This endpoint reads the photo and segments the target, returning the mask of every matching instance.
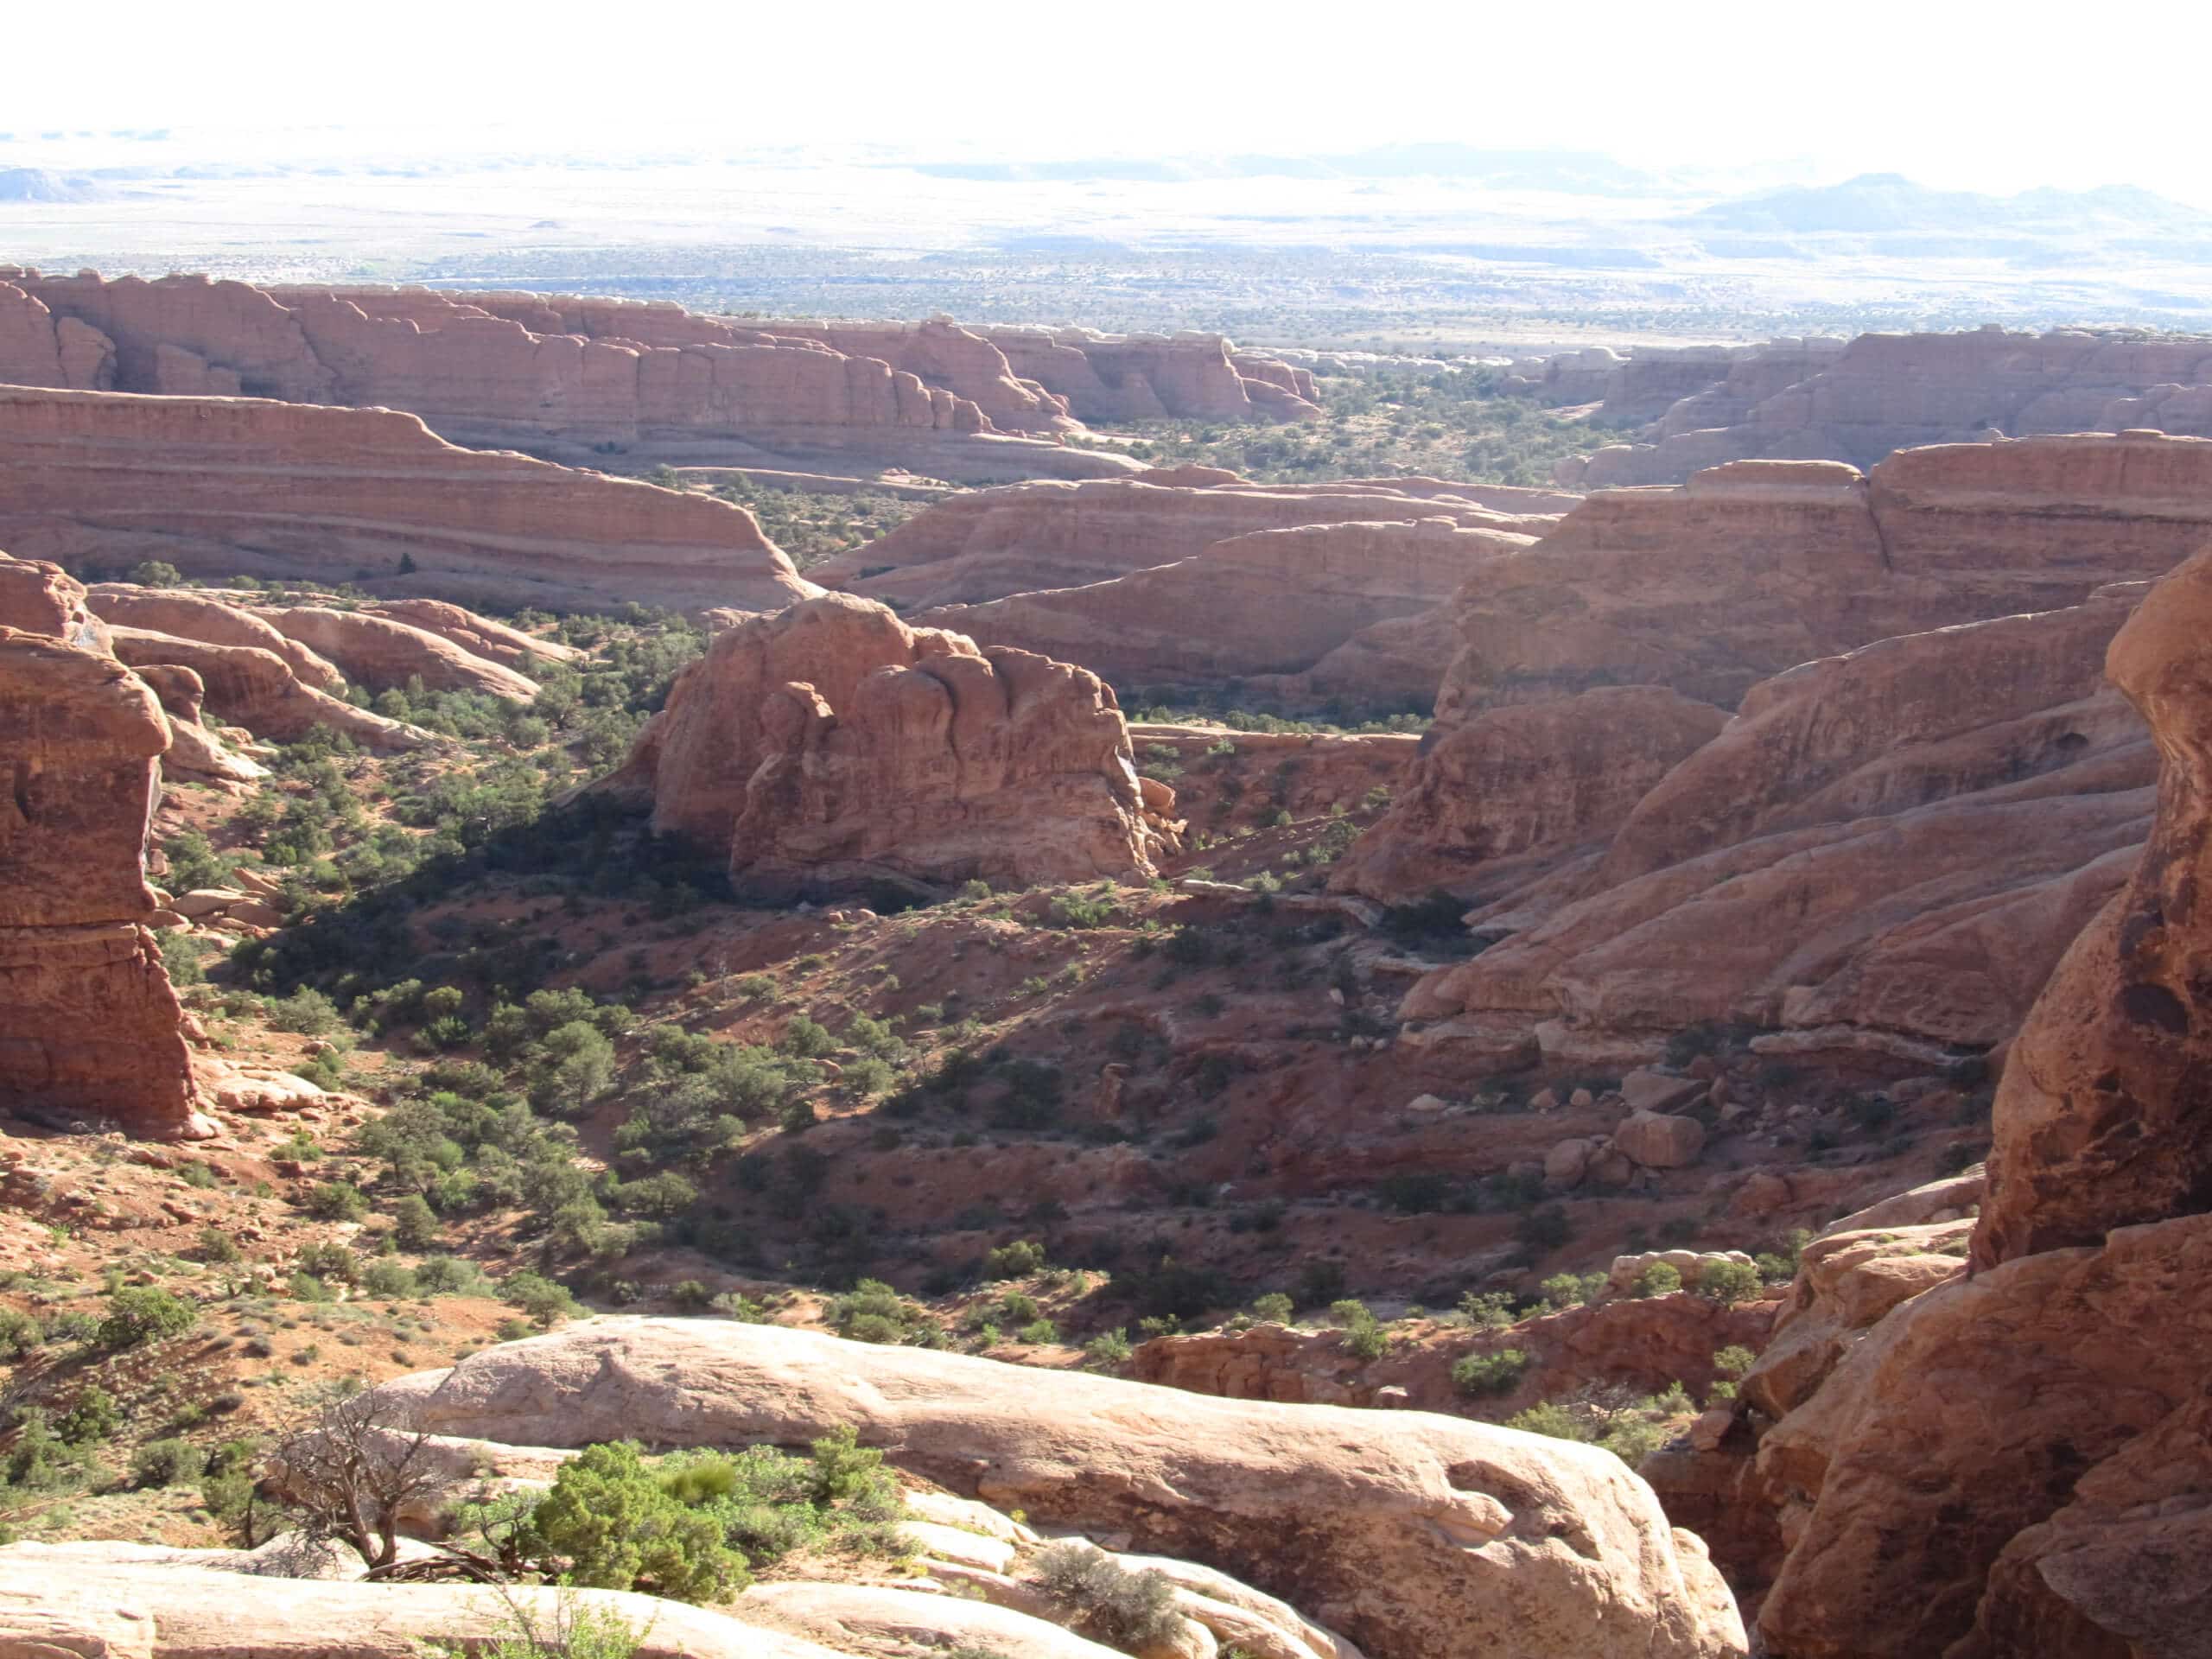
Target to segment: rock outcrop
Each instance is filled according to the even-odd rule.
[[[983,650],[956,633],[909,627],[882,605],[833,594],[727,629],[674,683],[666,707],[645,728],[624,767],[600,786],[652,801],[655,830],[728,857],[734,880],[769,890],[877,880],[938,883],[981,879],[1000,886],[1150,874],[1166,810],[1145,807],[1123,720],[1110,690],[1087,671],[1018,650]]]
[[[921,613],[916,621],[965,633],[983,644],[1013,645],[1078,660],[1116,684],[1208,684],[1266,676],[1297,677],[1328,665],[1329,683],[1351,688],[1367,708],[1391,702],[1420,709],[1431,706],[1457,641],[1438,611],[1479,562],[1533,546],[1534,537],[1431,518],[1395,523],[1349,522],[1249,532],[1220,539],[1190,558],[1081,587],[1021,593],[978,605],[944,607]],[[1435,626],[1387,629],[1384,625],[1433,617]],[[1337,652],[1359,652],[1357,669],[1332,662]]]
[[[114,660],[50,638],[0,626],[0,772],[12,779],[11,791],[0,804],[0,1002],[9,1012],[0,1033],[0,1098],[14,1111],[52,1122],[112,1123],[146,1138],[191,1137],[214,1132],[199,1105],[183,1015],[148,923],[156,906],[142,874],[147,830],[170,730],[152,691]]]
[[[301,684],[335,695],[345,690],[345,677],[334,664],[278,630],[268,620],[223,598],[119,582],[99,582],[87,588],[87,601],[105,621],[130,628],[216,645],[262,649],[280,657]]]
[[[2193,967],[2207,935],[2192,896],[2209,809],[2201,788],[2212,692],[2212,555],[2157,583],[2109,648],[2110,677],[2149,720],[2160,760],[2157,819],[2132,881],[2098,913],[2050,978],[2012,1052],[1995,1106],[1997,1140],[1976,1220],[1921,1218],[1974,1195],[1935,1189],[1855,1217],[1807,1251],[1791,1311],[1743,1385],[1737,1420],[1710,1449],[1738,1472],[1703,1484],[1772,1517],[1768,1557],[1732,1563],[1750,1589],[1781,1562],[1758,1616],[1767,1650],[1784,1659],[2025,1659],[2049,1653],[2115,1659],[2190,1653],[2202,1647],[2204,1517],[2212,1511],[2202,1357],[2212,1336],[2212,1203],[2203,1173],[2202,1065],[2190,1035],[2204,1016],[2203,976]]]
[[[1743,1636],[1732,1605],[1694,1537],[1669,1530],[1646,1487],[1608,1453],[1423,1413],[1362,1413],[1217,1400],[1077,1374],[1044,1372],[916,1349],[849,1344],[814,1333],[731,1322],[610,1318],[483,1351],[454,1369],[385,1383],[380,1392],[436,1434],[556,1446],[630,1435],[658,1446],[798,1443],[843,1425],[901,1467],[1048,1526],[1128,1535],[1133,1548],[1211,1566],[1287,1599],[1382,1659],[1413,1654],[1597,1659],[1741,1654]]]
[[[910,608],[982,602],[1037,590],[1079,588],[1197,556],[1218,541],[1258,531],[1388,520],[1444,519],[1455,525],[1514,535],[1540,534],[1554,522],[1548,514],[1498,513],[1476,505],[1364,488],[1338,493],[1326,486],[1295,492],[1245,487],[1241,481],[1199,486],[1158,483],[1142,478],[1079,483],[1039,482],[955,496],[918,513],[887,536],[815,568],[810,575],[822,584]]]
[[[0,474],[0,540],[22,556],[54,558],[75,569],[164,560],[189,575],[220,579],[237,574],[356,583],[372,591],[569,609],[608,608],[633,601],[685,610],[726,605],[772,609],[814,592],[743,510],[712,499],[562,467],[514,454],[462,450],[431,434],[416,417],[387,410],[321,408],[251,399],[139,396],[0,387],[0,441],[12,461]]]
[[[67,277],[0,267],[0,281],[45,311],[54,352],[42,349],[40,317],[18,303],[21,355],[41,369],[67,344],[71,367],[29,384],[178,396],[242,396],[409,410],[456,442],[528,447],[583,462],[611,452],[729,463],[779,456],[906,465],[964,482],[1039,476],[1099,477],[1136,468],[1129,460],[1000,432],[974,399],[878,358],[851,355],[820,340],[690,314],[671,304],[512,293],[458,295],[414,289],[256,286],[193,276],[107,281],[91,272]],[[1003,412],[1039,394],[1007,381],[1007,397],[986,378],[967,381]]]
[[[2115,1229],[2212,1209],[2212,1039],[2206,1035],[2212,960],[2212,898],[2202,891],[2212,804],[2212,556],[2200,556],[2155,586],[2110,643],[2107,675],[2149,724],[2159,761],[2156,819],[2133,874],[2071,945],[2011,1052],[1994,1110],[1995,1141],[1974,1255],[1984,1267],[2063,1246],[2097,1244]]]
[[[1618,426],[1649,423],[1642,441],[1610,446],[1561,464],[1554,475],[1566,488],[1679,483],[1700,469],[1741,458],[1830,459],[1869,467],[1898,448],[1982,438],[2147,429],[2212,436],[2212,337],[2069,329],[2037,335],[1990,327],[1959,334],[1860,335],[1849,341],[1781,340],[1762,346],[1560,358],[1522,382],[1550,402],[1602,402],[1599,420]]]
[[[256,646],[213,644],[119,626],[108,631],[115,657],[135,669],[171,665],[190,671],[200,682],[200,698],[221,720],[243,727],[257,737],[278,742],[296,741],[318,725],[343,734],[365,747],[378,753],[402,752],[437,741],[430,733],[365,709],[300,681],[283,658]]]
[[[427,690],[477,693],[515,703],[528,703],[539,692],[537,683],[513,669],[477,656],[445,636],[390,617],[321,606],[303,605],[263,609],[258,615],[285,638],[315,651],[337,664],[349,679],[374,691],[404,687],[418,678]]]
[[[104,650],[104,629],[88,608],[86,588],[52,562],[18,559],[0,552],[0,625],[57,639],[97,651]]]
[[[531,633],[450,604],[427,599],[409,599],[381,602],[369,608],[372,613],[442,637],[475,656],[528,674],[537,665],[569,663],[583,658],[587,653],[556,639]]]
[[[1491,728],[1611,698],[1631,708],[1675,694],[1649,688],[1491,710],[1443,734],[1401,807],[1356,849],[1351,886],[1419,876],[1449,887],[1497,882],[1469,918],[1500,939],[1476,959],[1427,977],[1408,996],[1405,1016],[1516,1027],[1550,1050],[1598,1039],[1658,1046],[1667,1033],[1702,1022],[1736,1020],[1839,1039],[1988,1046],[2012,1033],[2072,935],[2120,884],[2149,823],[2155,757],[2139,721],[2098,680],[2103,649],[2133,602],[2126,593],[2068,609],[1903,637],[1805,664],[1752,690],[1738,715],[1652,780],[1596,849],[1559,833],[1515,862],[1483,858],[1477,832],[1518,798],[1493,779],[1551,779],[1542,768],[1476,767],[1450,790],[1433,782],[1434,764]],[[1598,751],[1618,721],[1592,715],[1578,725]],[[1655,741],[1641,736],[1615,750],[1622,768],[1637,766]]]

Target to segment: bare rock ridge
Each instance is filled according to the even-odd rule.
[[[734,880],[777,889],[881,879],[938,884],[980,878],[1001,886],[1150,874],[1173,799],[1159,785],[1140,790],[1125,725],[1112,693],[1090,671],[1021,651],[985,650],[956,633],[909,627],[882,605],[833,594],[727,629],[679,678],[621,769],[600,786],[652,801],[655,830],[728,857]]]
[[[1338,867],[1335,886],[1395,902],[1438,887],[1466,895],[1486,952],[1418,983],[1401,1010],[1418,1038],[1491,1065],[1573,1057],[1629,1060],[1653,1053],[1666,1032],[1703,1021],[1748,1021],[1790,1043],[1868,1045],[1931,1058],[2000,1042],[2013,1031],[2068,941],[2118,887],[2149,824],[2153,753],[2138,719],[2100,677],[2103,651],[2141,589],[2202,543],[2212,494],[2212,442],[2143,435],[2022,440],[1901,452],[1866,480],[1838,463],[1735,462],[1676,490],[1601,493],[1531,550],[1479,563],[1452,605],[1463,638],[1409,786]]]
[[[1704,1490],[1732,1490],[1748,1519],[1767,1522],[1727,1529],[1751,1554],[1730,1564],[1747,1590],[1774,1576],[1758,1617],[1767,1650],[1781,1659],[2031,1659],[2032,1655],[2133,1659],[2202,1651],[2212,1480],[2203,1361],[2212,1332],[2212,1189],[2205,1179],[2202,957],[2209,937],[2193,897],[2209,809],[2202,791],[2211,695],[2212,555],[2158,582],[2109,645],[2108,673],[2149,723],[2159,759],[2156,819],[2133,874],[2085,928],[2037,998],[2005,1069],[1994,1109],[1997,1142],[1975,1220],[1955,1220],[1958,1195],[1930,1188],[1845,1222],[1811,1249],[1776,1338],[1745,1380],[1728,1432],[1706,1440]],[[1974,1271],[1958,1258],[1970,1230]]]
[[[1554,522],[1550,513],[1499,512],[1466,499],[1320,486],[1296,491],[1255,488],[1234,477],[1185,485],[1164,474],[1129,480],[1032,483],[957,495],[925,510],[865,547],[817,566],[811,576],[823,585],[906,607],[978,604],[1018,594],[1083,587],[1196,556],[1217,542],[1251,532],[1320,524],[1438,518],[1459,526],[1514,535],[1538,535]]]
[[[1064,395],[1015,370],[991,338],[944,320],[911,326],[753,325],[690,314],[676,305],[515,293],[458,295],[415,289],[253,286],[200,276],[107,280],[0,267],[0,380],[30,385],[190,396],[244,396],[407,410],[455,442],[524,446],[575,461],[617,449],[667,461],[829,460],[906,465],[963,483],[1037,476],[1098,477],[1135,469],[1127,458],[1065,447],[1058,436],[1080,426]],[[1058,339],[1023,332],[1020,349],[1090,406],[1262,419],[1309,416],[1311,382],[1284,364],[1231,350],[1219,337]]]
[[[814,592],[743,510],[711,499],[445,442],[413,415],[227,397],[150,397],[0,387],[0,441],[12,463],[0,473],[0,540],[22,556],[116,569],[160,559],[192,575],[304,578],[453,601],[592,610],[633,601],[685,610],[726,605],[770,610]]]
[[[1600,420],[1646,429],[1640,438],[1561,463],[1554,476],[1565,488],[1681,483],[1696,471],[1740,458],[1829,459],[1870,467],[1896,449],[1970,439],[2150,429],[2185,435],[2212,436],[2212,337],[2078,329],[2023,334],[1993,326],[1961,334],[1865,334],[1850,340],[1782,340],[1753,347],[1639,351],[1627,357],[1603,348],[1520,366],[1520,384],[1554,404],[1601,403]]]
[[[1345,522],[1251,531],[1216,541],[1192,557],[1081,587],[1021,593],[976,605],[940,607],[918,613],[918,621],[966,633],[982,643],[1014,645],[1078,660],[1117,684],[1201,683],[1309,672],[1340,685],[1357,679],[1358,697],[1370,705],[1389,699],[1419,709],[1432,704],[1456,641],[1439,611],[1479,562],[1534,545],[1534,537],[1433,518],[1396,522]],[[1334,652],[1356,649],[1362,658],[1357,671],[1331,662]],[[1433,618],[1428,627],[1380,627]]]
[[[448,1373],[422,1373],[384,1386],[432,1433],[476,1442],[496,1467],[499,1446],[569,1446],[629,1435],[658,1446],[804,1441],[845,1425],[903,1468],[1046,1526],[1128,1535],[1135,1548],[1201,1563],[1281,1595],[1377,1658],[1667,1659],[1743,1653],[1741,1623],[1695,1539],[1669,1529],[1649,1489],[1608,1453],[1426,1413],[1370,1413],[1214,1399],[1085,1375],[1045,1372],[911,1348],[856,1344],[809,1332],[721,1321],[607,1318],[480,1352]]]
[[[15,1111],[53,1122],[113,1123],[145,1138],[191,1137],[214,1133],[200,1104],[181,1011],[148,922],[156,906],[142,873],[146,835],[170,729],[152,690],[112,658],[46,635],[0,626],[0,770],[13,781],[0,805],[0,1005],[9,1011],[0,1031],[0,1095]]]

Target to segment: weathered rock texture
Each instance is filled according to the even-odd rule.
[[[2156,822],[2132,878],[2073,944],[2014,1046],[1999,1088],[1988,1189],[1974,1251],[1984,1266],[2060,1246],[2098,1243],[2111,1229],[2212,1209],[2212,900],[2204,889],[2212,813],[2212,556],[2199,556],[2154,587],[2111,642],[2107,673],[2151,726],[2159,760]]]
[[[1018,650],[982,650],[958,634],[909,627],[881,605],[833,594],[728,629],[675,682],[666,709],[647,726],[625,766],[603,786],[652,799],[655,830],[728,856],[733,879],[769,888],[877,878],[951,883],[978,878],[1002,885],[1147,874],[1161,841],[1138,787],[1125,726],[1111,691],[1087,671]]]
[[[409,599],[381,602],[371,607],[373,613],[440,636],[475,656],[528,673],[537,665],[573,662],[588,653],[553,639],[530,633],[450,604],[427,599]]]
[[[636,1594],[519,1586],[493,1594],[477,1586],[310,1581],[152,1561],[60,1560],[35,1544],[0,1548],[0,1651],[13,1659],[241,1659],[273,1654],[322,1656],[324,1659],[417,1659],[427,1649],[489,1644],[512,1632],[507,1597],[545,1632],[557,1628],[562,1598],[613,1614],[639,1633],[639,1659],[831,1659],[839,1650],[741,1617]]]
[[[814,591],[743,510],[711,499],[564,468],[514,454],[466,451],[440,439],[410,415],[229,398],[133,396],[0,387],[0,441],[12,463],[0,473],[0,538],[22,556],[52,557],[72,568],[120,569],[152,558],[210,579],[238,574],[355,582],[373,591],[588,610],[637,601],[679,609],[727,605],[772,609]]]
[[[1443,519],[1461,526],[1516,535],[1539,534],[1554,522],[1548,514],[1498,513],[1471,504],[1362,489],[1337,493],[1328,486],[1293,493],[1229,484],[1176,485],[1137,479],[1069,483],[1046,481],[956,496],[916,515],[890,534],[815,568],[812,577],[823,584],[910,608],[977,603],[1035,590],[1079,588],[1197,556],[1217,542],[1258,531],[1387,520]]]
[[[2012,1033],[2071,937],[2121,881],[2149,823],[2155,757],[2138,720],[2098,679],[2102,651],[2133,602],[2125,594],[2069,608],[1904,637],[1805,664],[1752,690],[1739,715],[1670,758],[1646,732],[1614,749],[1619,769],[1675,759],[1591,846],[1548,822],[1557,772],[1488,761],[1446,790],[1425,770],[1408,795],[1407,822],[1434,824],[1422,837],[1356,850],[1368,873],[1501,885],[1469,912],[1473,925],[1506,936],[1478,957],[1427,978],[1407,998],[1408,1017],[1516,1023],[1556,1050],[1594,1033],[1660,1044],[1667,1032],[1727,1020],[1879,1042],[1884,1033],[1930,1044],[1993,1045]],[[1561,753],[1595,752],[1587,770],[1603,786],[1606,734],[1626,722],[1588,706],[1603,697],[1637,709],[1675,694],[1651,687],[1490,710],[1445,734],[1430,757],[1456,755],[1484,734],[1565,710],[1585,742],[1557,739]],[[1519,864],[1486,857],[1480,836],[1497,816],[1529,836]]]
[[[315,651],[338,664],[348,678],[375,691],[404,687],[418,678],[428,690],[471,692],[525,704],[537,695],[538,683],[513,669],[477,656],[443,635],[385,616],[310,605],[266,608],[257,614],[283,637]]]
[[[961,481],[1108,475],[1136,468],[1127,458],[1064,447],[1056,438],[1071,427],[1064,400],[1014,373],[999,347],[974,332],[944,322],[846,329],[805,324],[759,326],[690,314],[672,304],[516,293],[452,294],[411,289],[253,286],[200,276],[106,280],[0,268],[0,367],[22,363],[20,384],[188,396],[244,396],[407,410],[457,442],[524,445],[579,461],[603,453],[734,462],[776,458],[906,465]],[[1295,374],[1282,365],[1235,366],[1217,336],[1162,346],[1160,378],[1179,402],[1239,400],[1245,418],[1295,418],[1311,411],[1263,376]]]
[[[2203,1174],[2202,1064],[2190,1035],[2204,1017],[2203,976],[2192,966],[2208,933],[2191,897],[2209,810],[2201,788],[2212,692],[2212,556],[2158,583],[2110,646],[2109,674],[2150,721],[2160,761],[2157,819],[2135,875],[2069,950],[2014,1046],[1996,1105],[1998,1138],[1976,1221],[1917,1221],[1913,1214],[1957,1198],[1930,1191],[1894,1217],[1859,1217],[1808,1251],[1791,1313],[1743,1386],[1739,1421],[1713,1450],[1735,1463],[1738,1500],[1775,1518],[1769,1560],[1736,1563],[1750,1585],[1783,1556],[1759,1618],[1777,1659],[2024,1659],[2039,1655],[2127,1659],[2202,1652],[2207,1583],[2202,1564],[2212,1487],[2203,1356],[2212,1349],[2212,1203]],[[1970,1228],[1975,1268],[1957,1260]]]
[[[109,1121],[137,1135],[168,1138],[213,1133],[200,1116],[181,1011],[147,922],[156,906],[142,874],[145,839],[169,728],[152,691],[114,660],[42,636],[0,626],[0,772],[12,781],[0,808],[0,1096],[13,1110],[57,1122]]]
[[[1422,709],[1432,704],[1457,640],[1438,609],[1480,561],[1531,546],[1533,537],[1432,519],[1390,523],[1349,522],[1249,532],[1215,542],[1194,556],[1087,586],[1023,593],[978,605],[944,607],[919,613],[918,622],[962,632],[984,644],[1013,645],[1076,659],[1118,684],[1202,684],[1267,676],[1296,677],[1329,664],[1331,683],[1350,687],[1366,707],[1392,701]],[[1360,662],[1350,672],[1330,661],[1339,652],[1357,652]],[[1387,630],[1378,625],[1433,618],[1433,626]]]
[[[268,620],[222,598],[118,582],[101,582],[87,588],[87,601],[106,621],[126,627],[212,644],[265,650],[280,657],[301,683],[325,692],[340,693],[345,690],[345,677],[333,663],[277,630]]]
[[[384,1385],[437,1433],[557,1446],[628,1435],[660,1446],[796,1443],[845,1425],[901,1466],[1046,1525],[1129,1535],[1135,1548],[1211,1565],[1287,1599],[1382,1659],[1510,1655],[1582,1659],[1741,1653],[1740,1624],[1696,1541],[1669,1530],[1647,1489],[1608,1453],[1425,1414],[1362,1413],[1217,1400],[1082,1375],[1042,1372],[921,1350],[850,1344],[815,1333],[733,1323],[622,1318],[590,1320],[550,1336],[482,1351],[454,1369]]]
[[[244,727],[256,736],[279,742],[297,741],[320,724],[380,753],[412,749],[436,741],[429,733],[360,708],[300,681],[284,658],[257,646],[216,644],[119,626],[108,631],[114,656],[134,669],[171,665],[189,670],[200,680],[200,699],[216,718]]]
[[[0,625],[59,639],[96,651],[104,650],[104,631],[88,609],[86,588],[54,563],[18,559],[0,552]]]
[[[2150,428],[2191,436],[2212,435],[2212,337],[2069,329],[2038,335],[1990,327],[1961,334],[1861,335],[1849,341],[1781,340],[1764,346],[1564,358],[1524,381],[1553,403],[1602,401],[1599,419],[1617,424],[1651,423],[1639,442],[1613,445],[1561,464],[1555,475],[1563,486],[1580,489],[1680,482],[1699,469],[1743,458],[1830,459],[1869,467],[1895,449],[1973,439]]]

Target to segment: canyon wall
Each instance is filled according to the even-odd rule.
[[[2203,543],[2212,508],[2212,442],[2144,435],[2037,439],[1901,452],[1866,478],[1837,463],[1736,462],[1678,489],[1596,495],[1534,549],[1478,565],[1450,607],[1463,637],[1409,786],[1338,865],[1332,886],[1395,903],[1439,888],[1463,896],[1484,953],[1421,981],[1401,1009],[1422,1039],[1483,1065],[1649,1058],[1671,1032],[1700,1023],[1747,1022],[1783,1049],[1870,1046],[1936,1061],[2004,1041],[2075,932],[2118,887],[2148,827],[2154,753],[2139,720],[2099,673],[2104,651],[2142,589]]]
[[[716,500],[505,454],[464,450],[432,434],[415,415],[230,397],[162,397],[0,387],[0,441],[12,463],[0,471],[0,539],[21,554],[118,573],[144,560],[162,560],[193,575],[301,578],[510,608],[604,609],[633,601],[676,609],[773,608],[814,592],[743,510]]]
[[[1636,438],[1562,463],[1554,474],[1563,487],[1583,489],[1682,482],[1697,470],[1745,458],[1830,459],[1870,467],[1895,449],[1993,437],[2152,429],[2183,435],[2212,435],[2212,337],[2073,328],[2041,334],[2008,332],[1994,325],[1962,334],[1864,334],[1847,341],[1784,340],[1750,347],[1578,353],[1518,369],[1514,384],[1554,404],[1595,403],[1600,424],[1640,429]]]

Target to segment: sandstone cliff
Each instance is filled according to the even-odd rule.
[[[1440,519],[1459,526],[1517,536],[1538,534],[1552,525],[1551,516],[1495,512],[1475,505],[1364,489],[1338,492],[1327,486],[1294,492],[1245,487],[1241,481],[1196,486],[1137,480],[1077,483],[1040,482],[956,496],[918,514],[888,535],[816,568],[811,575],[823,584],[911,608],[976,603],[1039,590],[1078,588],[1194,557],[1217,542],[1252,532],[1323,524]]]
[[[1358,665],[1331,664],[1325,677],[1367,705],[1392,700],[1416,709],[1431,705],[1456,641],[1442,617],[1424,627],[1382,628],[1383,624],[1432,618],[1479,562],[1534,545],[1531,536],[1428,518],[1396,522],[1343,522],[1226,536],[1191,557],[1083,587],[1025,592],[977,605],[944,607],[921,613],[917,620],[968,634],[983,643],[1013,645],[1075,659],[1119,684],[1211,683],[1259,676],[1295,676],[1317,669],[1337,651],[1357,652]]]
[[[152,558],[211,579],[238,574],[356,582],[374,591],[562,608],[603,608],[633,601],[683,609],[728,605],[772,609],[813,591],[741,508],[505,454],[466,451],[440,439],[410,415],[232,398],[169,397],[0,388],[0,439],[15,463],[0,473],[0,537],[21,555],[118,569]]]
[[[940,884],[981,878],[999,886],[1151,874],[1162,811],[1147,812],[1122,716],[1111,694],[1090,671],[1020,651],[984,651],[956,633],[909,627],[880,604],[835,594],[741,623],[717,635],[702,660],[684,671],[620,771],[601,786],[652,800],[655,830],[728,856],[734,880],[768,890],[877,879]]]
[[[44,636],[0,626],[0,765],[12,778],[12,792],[0,806],[0,1004],[9,1010],[0,1037],[0,1095],[15,1111],[54,1122],[112,1122],[137,1135],[159,1138],[212,1135],[214,1126],[201,1116],[181,1011],[147,922],[156,906],[142,874],[147,828],[170,730],[152,691],[114,660]]]
[[[10,294],[1,294],[0,365],[21,358],[27,384],[184,396],[245,396],[407,410],[457,442],[528,445],[581,461],[618,451],[665,460],[855,457],[869,465],[904,464],[967,482],[1037,476],[1098,477],[1135,468],[1127,459],[1001,433],[975,399],[875,356],[852,355],[818,340],[695,315],[672,305],[521,294],[453,295],[419,289],[259,287],[199,276],[115,280],[0,268]],[[934,352],[904,349],[901,359],[950,371],[1009,416],[1042,394],[969,372],[968,355],[942,345]],[[1004,364],[995,348],[956,329],[982,353]]]
[[[1641,441],[1610,446],[1560,465],[1556,475],[1563,486],[1580,489],[1681,482],[1699,469],[1744,458],[1830,459],[1869,467],[1897,448],[1972,439],[2146,428],[2189,435],[2212,435],[2212,337],[2066,329],[2044,334],[2011,333],[1994,326],[1959,334],[1860,335],[1849,341],[1781,340],[1763,346],[1573,355],[1523,375],[1520,383],[1553,403],[1600,402],[1599,420],[1617,425],[1648,425]]]

